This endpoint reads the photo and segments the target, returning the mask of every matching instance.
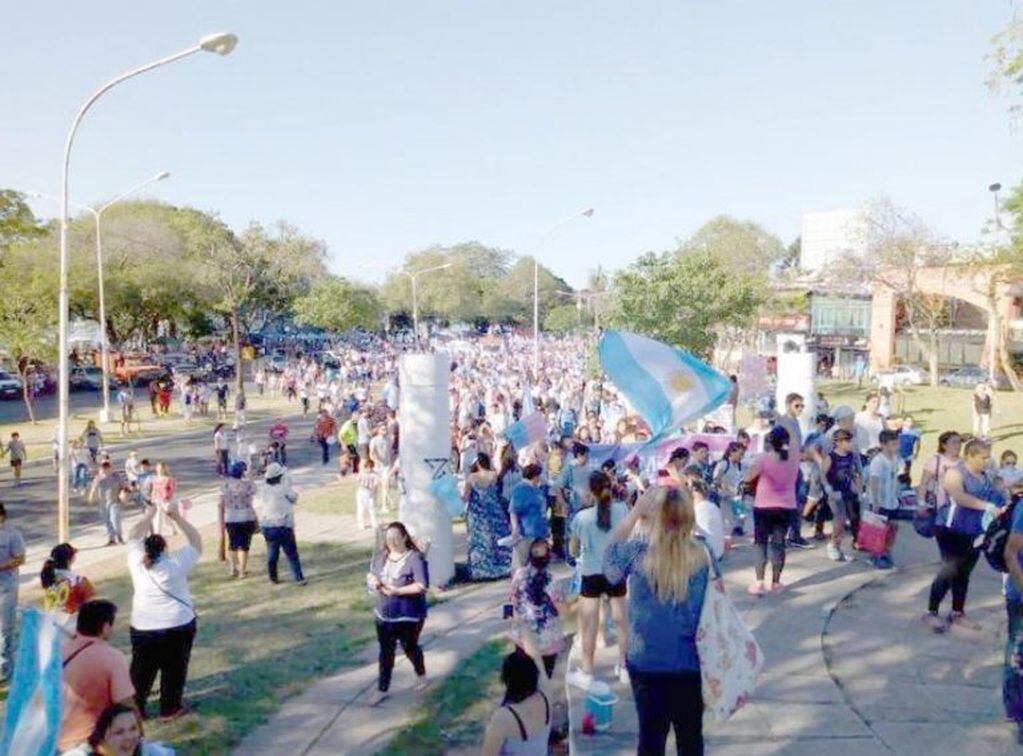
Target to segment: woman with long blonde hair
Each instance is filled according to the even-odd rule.
[[[709,575],[710,558],[706,547],[694,537],[695,517],[691,495],[684,487],[653,486],[640,497],[626,519],[615,528],[605,555],[604,574],[611,584],[627,580],[629,626],[626,662],[639,720],[639,754],[664,754],[668,731],[673,725],[679,753],[703,754],[702,716],[703,707],[699,658],[695,638]],[[631,537],[640,520],[647,525],[649,535],[643,539]]]

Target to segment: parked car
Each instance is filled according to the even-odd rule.
[[[944,374],[939,379],[939,385],[944,386],[973,389],[981,382],[990,382],[990,376],[988,371],[978,366],[964,366]],[[1004,375],[998,374],[994,385],[996,389],[1010,389],[1010,384]]]
[[[22,383],[18,378],[5,371],[0,370],[0,398],[5,399],[20,398],[22,395]]]
[[[910,385],[917,386],[925,384],[928,380],[927,371],[920,367],[908,365],[899,365],[889,370],[877,372],[872,377],[873,383],[880,386],[885,385],[895,386],[899,385],[903,386]]]
[[[73,391],[78,390],[86,390],[101,391],[103,374],[99,367],[86,366],[72,367],[69,377],[69,389]]]

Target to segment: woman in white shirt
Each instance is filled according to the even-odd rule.
[[[181,516],[175,504],[166,504],[166,515],[186,536],[188,544],[176,552],[168,553],[166,540],[159,534],[148,535],[157,509],[153,504],[147,505],[144,515],[129,534],[128,564],[134,589],[130,633],[132,645],[131,679],[136,692],[136,706],[144,718],[146,712],[146,703],[156,678],[160,674],[160,712],[162,721],[173,721],[188,712],[182,701],[191,651],[196,631],[196,615],[188,583],[188,575],[198,562],[202,551],[202,541],[198,531]]]

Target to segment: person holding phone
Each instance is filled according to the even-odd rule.
[[[383,547],[374,555],[367,578],[367,586],[377,597],[375,614],[379,653],[378,690],[369,703],[373,706],[379,705],[388,697],[395,658],[396,645],[400,643],[417,676],[416,689],[421,690],[428,685],[423,650],[418,641],[427,617],[426,593],[429,583],[426,560],[403,523],[395,521],[386,526]]]

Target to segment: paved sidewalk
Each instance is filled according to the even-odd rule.
[[[822,547],[809,551],[790,551],[785,576],[789,589],[779,597],[752,598],[745,590],[752,576],[750,547],[730,552],[723,567],[731,597],[756,635],[767,659],[754,700],[725,724],[706,729],[708,751],[715,754],[796,754],[837,756],[881,753],[978,755],[1020,753],[1012,727],[1003,722],[1000,703],[1001,653],[1005,635],[999,576],[982,559],[974,572],[967,608],[985,627],[979,632],[954,631],[936,636],[919,621],[937,562],[936,544],[917,537],[907,523],[902,528],[894,556],[901,569],[885,572],[876,570],[862,558],[845,566],[827,561]],[[572,752],[590,754],[635,753],[637,729],[635,711],[628,685],[611,684],[619,698],[612,732],[589,736],[581,733],[580,721],[586,707],[583,692],[569,685]],[[598,648],[597,675],[609,679],[618,650]]]
[[[376,687],[377,672],[376,649],[374,645],[360,654],[361,666],[320,680],[300,695],[286,702],[268,723],[250,734],[235,751],[239,756],[280,754],[368,756],[383,748],[398,731],[409,723],[410,714],[421,694],[410,689],[414,679],[406,657],[398,656],[390,698],[378,707],[370,707],[368,702]],[[507,595],[507,581],[503,580],[463,589],[449,599],[431,608],[422,636],[428,676],[435,681],[453,672],[461,660],[466,658],[485,642],[500,635],[507,626],[501,615],[501,607]]]

